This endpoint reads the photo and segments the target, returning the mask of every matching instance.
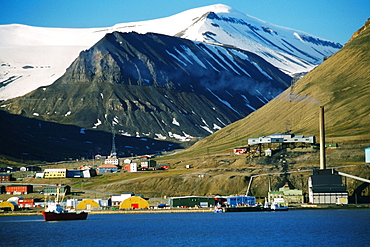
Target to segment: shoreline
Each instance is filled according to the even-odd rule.
[[[104,210],[90,211],[89,214],[134,214],[157,213],[210,213],[214,212],[214,208],[201,209],[177,208],[175,209],[143,209],[135,210],[137,209],[129,210]],[[291,210],[326,210],[347,209],[370,209],[370,204],[362,204],[356,205],[351,205],[309,205],[291,206],[288,211]],[[29,212],[21,211],[16,211],[0,212],[0,216],[22,216],[41,215],[41,211],[36,211],[29,210]]]

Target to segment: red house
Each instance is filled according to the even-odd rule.
[[[33,186],[31,185],[14,185],[10,186],[7,186],[6,189],[6,194],[26,194],[33,193]]]
[[[21,208],[27,208],[34,207],[34,199],[18,199],[18,207]]]
[[[248,147],[237,147],[239,148],[234,148],[234,154],[244,154],[249,152],[250,150],[250,148]]]

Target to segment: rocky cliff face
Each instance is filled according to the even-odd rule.
[[[360,28],[360,29],[355,32],[354,33],[349,41],[350,41],[354,39],[362,33],[368,28],[370,27],[370,18],[368,18],[368,19],[364,24],[364,26]]]
[[[246,116],[272,99],[289,85],[291,78],[258,56],[242,50],[194,42],[184,39],[151,33],[145,34],[115,32],[107,35],[89,50],[83,51],[67,70],[65,74],[52,85],[47,87],[42,87],[25,96],[9,100],[3,104],[3,108],[12,113],[43,120],[76,125],[84,128],[110,131],[113,125],[116,132],[127,136],[131,136],[183,141],[206,136],[231,123]]]

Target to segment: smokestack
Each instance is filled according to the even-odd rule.
[[[325,144],[325,130],[324,111],[324,106],[320,106],[319,119],[320,140],[320,169],[326,169],[326,161]]]

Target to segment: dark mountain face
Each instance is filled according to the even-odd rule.
[[[33,118],[29,118],[0,111],[0,145],[1,155],[19,159],[22,163],[24,160],[57,161],[68,160],[84,158],[91,159],[97,154],[107,155],[111,153],[112,147],[112,134],[104,131],[91,130],[87,130],[77,126],[48,122]],[[154,140],[150,138],[138,138],[115,135],[115,145],[120,157],[127,156],[137,156],[152,153],[159,153],[165,151],[176,149],[180,149],[185,146],[178,143],[167,141]]]
[[[24,96],[6,101],[3,106],[8,112],[42,120],[75,125],[88,129],[110,131],[113,123],[116,132],[122,135],[184,141],[199,137],[204,137],[225,126],[246,116],[266,103],[289,86],[291,78],[256,55],[242,50],[218,46],[207,45],[179,38],[156,34],[119,33],[115,32],[107,35],[89,50],[83,51],[67,70],[65,74],[50,86],[40,88]]]

